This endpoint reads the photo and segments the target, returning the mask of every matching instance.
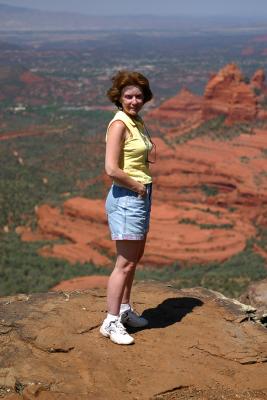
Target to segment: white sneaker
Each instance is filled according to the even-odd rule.
[[[138,313],[137,313],[131,309],[125,311],[120,314],[120,322],[124,325],[128,325],[128,326],[137,328],[140,327],[144,327],[148,325],[148,320],[143,317],[139,316]]]
[[[103,336],[108,337],[116,344],[127,345],[134,343],[134,338],[128,334],[125,328],[121,323],[119,319],[116,319],[116,320],[108,322],[105,319],[100,329],[100,332]]]

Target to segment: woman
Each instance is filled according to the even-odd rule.
[[[143,327],[147,325],[148,321],[133,311],[130,304],[130,295],[136,267],[143,254],[149,225],[151,202],[152,179],[149,170],[148,156],[152,149],[153,145],[139,113],[145,103],[152,99],[152,95],[147,78],[138,72],[120,71],[112,79],[113,84],[107,93],[110,100],[117,106],[119,110],[108,126],[106,140],[106,151],[105,168],[107,175],[113,179],[113,183],[107,197],[106,204],[106,209],[112,240],[116,241],[117,258],[114,269],[109,279],[107,293],[108,314],[100,329],[100,334],[110,338],[114,343],[127,345],[134,343],[134,338],[127,333],[124,325],[135,327]]]

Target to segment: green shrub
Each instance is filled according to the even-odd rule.
[[[198,226],[201,229],[231,229],[233,228],[233,224],[200,224],[196,221],[193,220],[189,218],[184,218],[178,221],[181,224],[190,224]]]
[[[249,157],[245,156],[241,156],[240,159],[241,163],[248,164],[250,160]]]
[[[216,196],[219,192],[218,188],[213,186],[203,184],[200,188],[204,194],[209,197],[210,196]]]
[[[256,96],[260,96],[262,92],[263,91],[259,88],[254,87],[253,89],[254,93]]]

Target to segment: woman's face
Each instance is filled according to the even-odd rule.
[[[123,111],[131,117],[135,117],[141,109],[143,107],[144,101],[144,96],[142,91],[140,87],[138,86],[131,85],[123,88],[122,91],[120,101],[122,105]]]

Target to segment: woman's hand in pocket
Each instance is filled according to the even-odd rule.
[[[145,185],[140,183],[140,187],[138,189],[137,194],[138,192],[138,197],[141,198],[146,198],[147,192],[146,187]]]

